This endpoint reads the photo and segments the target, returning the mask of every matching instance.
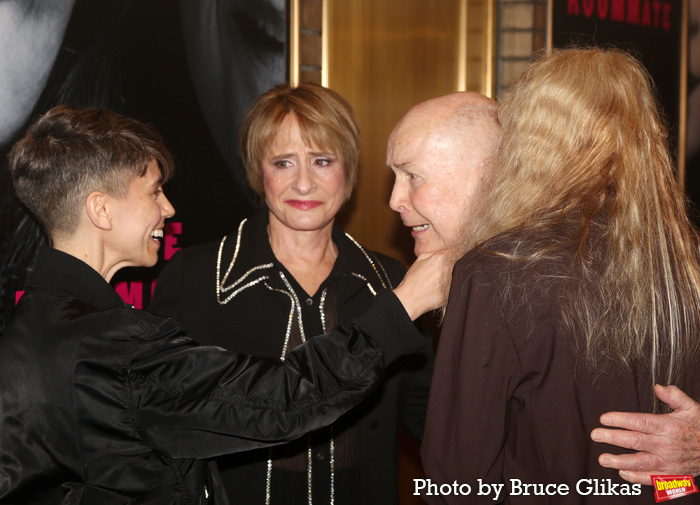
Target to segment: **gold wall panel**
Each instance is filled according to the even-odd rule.
[[[355,110],[362,135],[362,164],[359,181],[352,200],[343,211],[340,221],[346,230],[368,248],[399,258],[407,265],[413,261],[413,243],[409,230],[403,227],[398,216],[388,205],[394,175],[385,165],[386,143],[391,132],[398,121],[413,105],[430,98],[465,89],[492,95],[493,84],[495,0],[323,0],[323,49],[322,82],[348,99]],[[399,446],[399,505],[423,505],[420,497],[413,496],[413,478],[422,477],[418,442],[402,431]]]
[[[413,260],[412,243],[409,231],[402,226],[397,214],[389,209],[388,204],[393,178],[392,172],[385,166],[386,142],[395,124],[410,107],[424,100],[460,89],[459,77],[460,59],[460,6],[464,0],[329,0],[327,85],[348,99],[354,108],[361,128],[363,145],[363,165],[354,197],[344,212],[342,222],[348,232],[369,248],[397,257],[408,263]]]

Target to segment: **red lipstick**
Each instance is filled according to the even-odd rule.
[[[286,200],[285,203],[290,206],[300,210],[311,210],[323,204],[324,203],[320,201],[310,200]]]

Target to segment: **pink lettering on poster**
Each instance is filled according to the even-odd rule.
[[[567,14],[571,16],[583,16],[589,18],[603,20],[609,20],[626,24],[634,25],[667,31],[671,30],[672,3],[668,0],[567,0]]]
[[[133,281],[129,282],[123,281],[117,283],[115,286],[115,290],[120,296],[124,302],[138,309],[143,309],[143,281]]]
[[[164,259],[167,260],[171,259],[175,252],[181,248],[177,244],[177,236],[182,233],[182,222],[172,222],[170,223],[166,223],[164,233]]]

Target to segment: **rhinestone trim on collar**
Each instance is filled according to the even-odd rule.
[[[231,272],[239,253],[243,227],[247,219],[243,219],[239,225],[236,244],[232,260],[222,281],[220,279],[221,260],[223,250],[227,236],[222,237],[217,256],[216,271],[216,293],[218,303],[222,305],[226,304],[240,292],[262,281],[267,280],[270,276],[264,276],[254,280],[244,285],[237,289],[223,300],[220,295],[234,289],[250,275],[256,271],[272,267],[274,263],[269,263],[257,266],[250,269],[230,286],[223,287]]]
[[[369,263],[382,284],[382,288],[393,287],[390,282],[389,277],[381,262],[376,262],[379,266],[382,271],[383,275],[382,277],[376,267],[375,262],[366,251],[352,236],[345,232],[346,237],[354,243],[357,248],[361,251]]]
[[[216,265],[216,292],[218,304],[225,305],[244,290],[261,282],[267,289],[285,294],[290,298],[291,305],[280,358],[284,360],[288,351],[289,341],[295,313],[296,313],[302,342],[306,342],[300,302],[293,288],[283,272],[278,272],[288,291],[271,286],[267,283],[271,275],[263,275],[249,282],[242,284],[250,275],[258,271],[272,268],[274,264],[268,263],[255,266],[248,270],[229,286],[224,286],[238,257],[242,238],[242,231],[247,219],[243,219],[238,227],[235,247],[233,257],[222,280],[221,277],[221,263],[223,251],[227,236],[223,237],[219,246]],[[363,247],[349,234],[345,233],[346,237],[360,250],[374,271],[383,288],[394,288],[384,267],[379,261],[375,261]],[[330,505],[335,505],[335,449],[333,431],[333,424],[330,428],[329,453],[330,477]],[[307,497],[309,505],[313,504],[312,487],[313,481],[312,477],[313,473],[312,463],[313,459],[313,453],[309,434],[309,442],[307,452]],[[267,461],[266,471],[265,504],[271,505],[272,456]],[[325,311],[325,305],[327,293],[326,287],[320,297],[319,308],[323,332],[327,333]],[[371,283],[362,275],[351,271],[351,275],[364,281],[372,295],[376,296],[376,290]],[[229,295],[222,299],[222,294],[232,291]]]

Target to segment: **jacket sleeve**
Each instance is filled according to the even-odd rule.
[[[421,442],[424,432],[429,394],[435,359],[431,335],[419,324],[417,323],[426,340],[426,345],[419,353],[401,358],[407,362],[403,373],[400,392],[400,409],[399,413],[401,425],[415,438]]]
[[[493,496],[479,496],[475,489],[479,478],[490,484],[502,484],[505,455],[505,444],[508,427],[507,417],[510,399],[521,377],[517,352],[513,342],[497,288],[476,262],[463,260],[455,265],[447,311],[440,338],[430,396],[430,404],[421,454],[426,476],[438,485],[448,483],[468,484],[472,489],[468,503],[494,503]],[[465,497],[457,494],[438,496],[423,495],[427,503],[464,503]]]
[[[368,310],[349,324],[341,326],[326,335],[313,338],[289,352],[284,360],[239,355],[216,347],[196,346],[177,323],[168,319],[157,328],[157,335],[135,345],[126,370],[127,404],[139,431],[149,444],[171,457],[204,458],[251,449],[294,439],[307,432],[329,424],[368,395],[381,377],[384,367],[402,354],[418,351],[424,344],[424,340],[393,293],[385,290],[379,293]]]
[[[409,356],[403,356],[394,366],[401,366],[401,371],[399,395],[399,420],[402,426],[417,440],[422,440],[424,431],[430,386],[434,365],[435,356],[432,335],[421,322],[421,319],[433,317],[428,314],[417,320],[415,324],[426,340],[426,345],[420,352]],[[406,269],[398,260],[378,254],[379,259],[385,267],[391,282],[394,287],[400,283],[405,275]]]

